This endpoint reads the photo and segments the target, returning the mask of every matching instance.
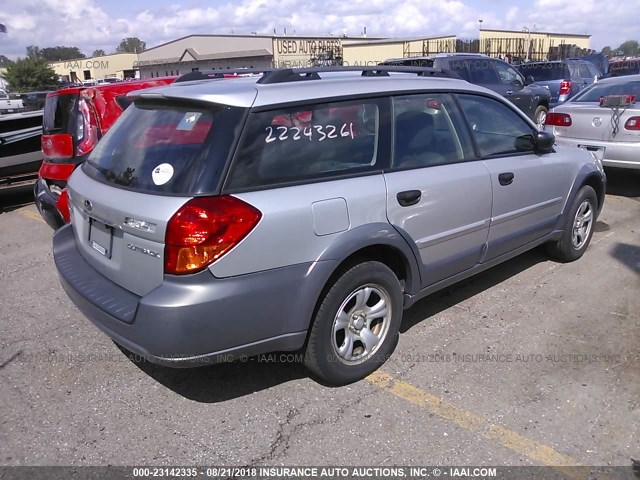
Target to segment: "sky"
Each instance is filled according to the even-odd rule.
[[[605,44],[615,48],[625,40],[640,40],[640,23],[636,14],[639,0],[345,0],[22,0],[1,0],[0,5],[0,22],[7,27],[8,34],[0,33],[0,54],[13,59],[25,55],[27,45],[36,45],[42,48],[60,45],[77,47],[88,56],[97,48],[112,53],[122,38],[135,36],[147,42],[147,48],[187,35],[199,33],[220,34],[249,34],[253,32],[270,35],[275,28],[280,35],[286,27],[288,34],[325,34],[359,36],[366,25],[368,36],[429,36],[457,34],[460,39],[477,37],[480,18],[484,28],[540,31],[585,34],[592,34],[591,47],[599,51]]]

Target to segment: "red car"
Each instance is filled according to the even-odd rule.
[[[178,77],[163,77],[150,79],[122,82],[91,87],[68,87],[48,94],[44,105],[43,131],[41,143],[44,159],[39,171],[39,177],[34,188],[35,202],[41,215],[52,228],[57,229],[69,220],[68,215],[67,195],[65,189],[67,180],[76,167],[83,162],[99,141],[129,104],[125,95],[131,91],[165,85],[173,82]]]

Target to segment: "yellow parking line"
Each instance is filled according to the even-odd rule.
[[[574,458],[563,454],[546,445],[524,436],[500,425],[492,424],[478,415],[464,410],[442,399],[381,371],[377,371],[365,378],[368,382],[400,398],[420,407],[441,418],[452,422],[459,427],[469,431],[478,432],[486,439],[494,441],[532,460],[548,466],[559,467],[568,478],[581,479],[588,478],[588,470],[562,468],[582,465]]]
[[[22,209],[17,211],[19,212],[19,213],[34,220],[36,220],[43,223],[46,223],[42,217],[37,213],[27,209]]]

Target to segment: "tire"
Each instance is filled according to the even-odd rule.
[[[593,188],[589,186],[583,186],[579,191],[569,211],[563,231],[561,239],[556,242],[547,244],[547,251],[551,257],[563,262],[569,262],[574,261],[582,257],[588,246],[592,237],[596,221],[597,207],[597,197]]]
[[[305,353],[305,365],[309,371],[327,384],[336,385],[344,385],[362,379],[375,370],[386,361],[397,345],[403,306],[402,295],[402,288],[398,279],[391,269],[378,261],[367,261],[354,266],[341,275],[326,292],[317,309],[310,332]]]
[[[545,124],[548,111],[548,108],[543,105],[539,105],[535,111],[534,116],[535,121],[536,125],[540,128],[544,127]]]

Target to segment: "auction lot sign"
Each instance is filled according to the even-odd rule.
[[[72,479],[76,478],[86,480],[107,478],[111,480],[129,480],[153,478],[178,479],[202,479],[283,480],[298,479],[345,480],[349,479],[376,480],[408,479],[412,480],[452,478],[461,479],[533,480],[596,479],[638,480],[633,467],[543,466],[518,466],[514,467],[478,466],[348,466],[268,466],[258,467],[222,466],[179,466],[85,467],[0,467],[0,478],[4,480],[32,480],[58,478]]]

